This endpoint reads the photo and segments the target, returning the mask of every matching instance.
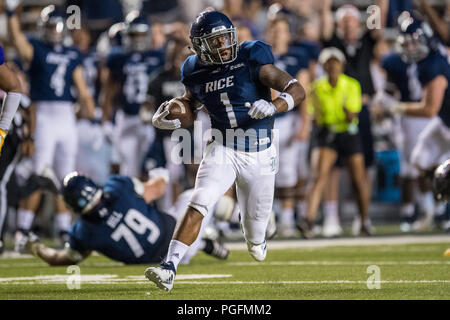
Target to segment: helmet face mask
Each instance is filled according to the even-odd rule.
[[[396,45],[396,50],[400,55],[403,61],[407,63],[416,63],[422,60],[428,56],[430,50],[425,37],[418,29],[417,32],[410,34],[402,34],[397,38]]]
[[[201,14],[191,26],[190,36],[194,51],[202,62],[209,65],[221,65],[231,63],[237,58],[238,48],[238,43],[237,30],[226,16],[221,13],[214,11],[209,11]]]
[[[125,31],[124,44],[129,51],[142,52],[146,51],[150,49],[150,43],[151,39],[150,34],[150,27],[146,24],[131,24],[127,27]]]
[[[66,31],[64,18],[56,12],[54,5],[50,5],[43,9],[41,13],[41,19],[39,25],[41,32],[42,39],[46,42],[54,45],[62,43],[64,39]]]

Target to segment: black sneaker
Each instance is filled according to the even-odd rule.
[[[207,239],[203,239],[205,242],[205,247],[203,250],[206,254],[210,255],[218,259],[224,260],[227,259],[227,258],[229,254],[229,250],[222,244],[215,240]]]
[[[297,222],[296,227],[297,225],[297,227],[301,233],[303,238],[306,239],[310,239],[314,237],[313,228],[313,223],[308,220],[309,219],[304,218],[300,218]]]

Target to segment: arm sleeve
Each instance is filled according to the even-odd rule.
[[[120,175],[112,175],[107,181],[104,186],[103,190],[108,199],[115,199],[119,198],[122,193],[126,190],[130,190],[131,189],[135,191],[139,196],[139,186],[136,181],[136,186],[132,179],[128,177]]]
[[[255,41],[250,44],[249,50],[249,54],[248,59],[250,66],[252,77],[254,79],[259,79],[259,74],[260,69],[263,65],[270,64],[274,64],[274,57],[272,53],[271,46],[261,41]]]
[[[79,253],[84,252],[90,250],[86,245],[87,235],[80,221],[77,221],[72,227],[69,231],[68,248],[69,246],[72,251],[75,251]]]
[[[425,64],[420,66],[419,71],[419,81],[421,82],[422,86],[425,86],[435,78],[440,75],[444,75],[443,71],[447,68],[441,63],[443,61],[439,58],[435,58],[437,59],[432,59]]]

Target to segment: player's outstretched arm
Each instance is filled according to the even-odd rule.
[[[34,53],[34,49],[32,45],[28,40],[25,35],[21,30],[19,18],[17,16],[14,12],[20,3],[20,1],[16,0],[9,0],[5,1],[5,5],[7,13],[8,19],[8,28],[11,40],[15,48],[23,61],[28,63],[32,61]]]
[[[280,92],[280,96],[275,99],[272,102],[276,109],[277,113],[287,111],[301,104],[305,99],[306,94],[304,89],[300,83],[286,72],[279,69],[272,64],[267,64],[262,66],[259,72],[259,79],[261,83],[271,88]]]
[[[82,254],[77,252],[76,253],[77,257],[74,257],[74,252],[71,254],[69,250],[74,250],[67,248],[62,250],[58,250],[48,247],[40,242],[30,244],[30,249],[32,254],[40,258],[51,266],[58,266],[71,265],[76,264],[80,262],[90,255],[90,250]]]
[[[411,103],[399,104],[397,108],[400,113],[403,113],[408,116],[418,117],[422,117],[431,118],[437,115],[442,105],[446,89],[449,84],[447,80],[444,76],[440,75],[436,77],[425,86],[423,90],[423,98],[421,102],[415,103]]]
[[[74,69],[73,76],[74,83],[78,91],[78,99],[81,106],[84,112],[89,119],[94,117],[95,106],[94,101],[89,91],[83,76],[83,66],[79,66]]]

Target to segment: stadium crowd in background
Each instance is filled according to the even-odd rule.
[[[443,1],[231,0],[104,0],[100,1],[72,0],[34,1],[0,0],[0,44],[5,51],[6,63],[17,74],[23,93],[20,108],[8,133],[0,161],[0,250],[6,233],[15,236],[17,251],[31,229],[66,241],[71,224],[76,219],[57,194],[63,177],[76,169],[102,186],[114,172],[146,181],[150,170],[165,167],[169,177],[166,193],[155,203],[160,210],[168,212],[185,190],[192,188],[201,153],[206,143],[206,139],[193,141],[192,155],[182,155],[194,161],[182,164],[174,162],[174,148],[178,142],[171,138],[171,132],[152,127],[152,116],[161,103],[183,94],[184,88],[180,81],[180,67],[190,52],[189,26],[199,13],[209,8],[221,11],[229,17],[237,28],[239,41],[263,40],[272,46],[276,66],[298,80],[307,91],[307,101],[301,106],[276,118],[275,128],[279,129],[278,146],[279,159],[274,208],[279,236],[299,238],[317,236],[334,237],[343,234],[342,222],[353,219],[353,235],[372,235],[375,231],[372,221],[401,223],[401,231],[413,231],[436,225],[442,229],[450,229],[450,208],[434,199],[427,172],[418,171],[410,159],[419,136],[432,119],[407,117],[385,106],[422,101],[421,91],[428,83],[419,81],[416,63],[404,63],[396,48],[399,33],[398,20],[404,10],[428,22],[443,56],[450,41],[450,1]],[[236,216],[237,206],[233,190],[216,204],[221,216]],[[81,26],[69,31],[64,18],[72,4],[81,8]],[[214,222],[222,234],[230,236],[239,228],[228,222]],[[201,109],[198,114],[204,133],[208,126],[208,114]],[[63,62],[56,54],[53,60],[45,55],[50,51],[67,55]],[[340,175],[340,168],[347,163],[350,176]],[[45,40],[54,45],[50,50],[41,43]],[[377,5],[375,11],[367,10],[371,4]],[[445,151],[450,155],[450,139]],[[56,196],[54,205],[47,199]],[[42,189],[47,197],[40,198]]]

